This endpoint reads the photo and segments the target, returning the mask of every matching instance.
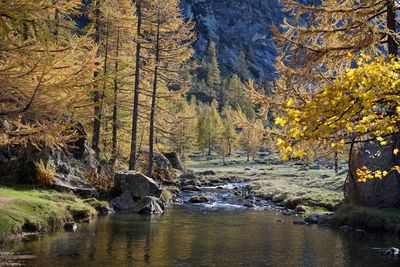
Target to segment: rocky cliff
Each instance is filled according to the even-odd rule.
[[[253,78],[266,80],[270,80],[273,76],[274,71],[273,67],[274,59],[276,52],[272,37],[271,26],[280,24],[284,16],[280,5],[277,0],[182,0],[182,7],[185,13],[186,17],[192,16],[196,23],[196,28],[198,35],[196,46],[196,57],[200,59],[206,51],[210,40],[215,42],[217,46],[219,61],[223,74],[228,75],[234,71],[240,51],[243,50],[246,54],[248,66]]]

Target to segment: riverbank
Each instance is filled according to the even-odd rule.
[[[323,225],[327,223],[327,217],[332,226],[341,228],[347,232],[361,231],[387,236],[391,235],[400,236],[400,209],[391,208],[387,209],[379,209],[360,207],[341,204],[344,199],[343,192],[343,186],[347,173],[346,164],[341,163],[339,174],[335,173],[333,169],[318,164],[307,165],[296,162],[284,162],[280,160],[273,154],[264,156],[262,154],[254,160],[247,162],[245,157],[238,155],[226,158],[224,163],[217,158],[207,160],[203,159],[193,159],[185,163],[189,168],[197,172],[214,171],[216,176],[231,176],[245,181],[249,190],[257,196],[301,213],[306,217],[313,214],[330,214],[322,217]],[[334,210],[335,214],[327,213]]]
[[[75,195],[70,193],[61,193],[49,190],[38,190],[27,187],[0,187],[0,244],[11,241],[25,240],[33,237],[40,233],[60,228],[67,222],[83,220],[89,220],[98,214],[97,207],[108,204],[98,202],[94,199],[84,200],[79,198]]]
[[[256,159],[247,162],[245,157],[239,154],[226,158],[224,163],[218,158],[209,160],[199,159],[192,159],[186,163],[187,167],[197,172],[212,170],[218,175],[224,176],[234,176],[245,180],[250,190],[260,197],[285,206],[291,209],[297,209],[301,212],[311,212],[317,210],[334,211],[343,200],[343,186],[347,173],[346,166],[343,162],[340,166],[340,171],[337,175],[333,169],[320,165],[315,164],[311,165],[306,165],[299,162],[284,162],[280,160],[273,154],[261,154]]]

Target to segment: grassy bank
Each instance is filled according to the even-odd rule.
[[[245,157],[238,154],[225,159],[225,165],[221,159],[203,160],[205,159],[192,160],[186,163],[189,168],[198,171],[213,170],[219,175],[227,175],[245,179],[248,183],[251,190],[261,197],[272,200],[277,203],[281,203],[290,208],[294,208],[298,207],[302,209],[313,210],[320,210],[321,208],[327,210],[335,210],[339,204],[343,199],[343,186],[346,175],[346,166],[342,163],[341,172],[337,176],[333,170],[325,167],[316,165],[308,166],[293,162],[283,162],[273,155],[257,157],[255,161],[252,160],[247,162]]]
[[[339,208],[334,215],[332,223],[337,226],[341,226],[346,225],[350,226],[356,229],[362,229],[371,232],[382,234],[387,234],[399,236],[400,234],[400,209],[391,208],[381,209],[370,208],[353,206],[349,205],[344,205]]]
[[[86,202],[72,194],[55,192],[44,190],[37,190],[26,188],[16,188],[0,187],[0,244],[10,240],[23,238],[25,233],[47,231],[62,226],[64,222],[96,215],[96,210],[92,207],[93,203],[89,201]]]

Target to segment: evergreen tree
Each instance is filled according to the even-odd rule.
[[[238,62],[236,68],[236,74],[238,75],[242,82],[245,82],[249,80],[250,78],[250,73],[248,69],[248,65],[247,65],[245,53],[242,50],[239,55]]]
[[[218,62],[216,52],[216,48],[215,43],[212,42],[209,47],[207,56],[209,60],[209,62],[207,66],[207,84],[211,91],[211,96],[216,97],[217,97],[219,92],[220,92],[221,80],[221,76]]]
[[[244,95],[244,90],[243,85],[238,76],[239,75],[234,74],[229,81],[228,91],[229,99],[229,103],[234,107],[237,109],[237,108],[241,107],[241,105]]]

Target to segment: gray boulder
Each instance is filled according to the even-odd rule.
[[[164,153],[164,155],[169,161],[174,169],[180,170],[184,170],[184,168],[182,162],[178,153],[174,152],[170,152],[168,153]]]
[[[165,207],[161,200],[157,198],[148,196],[143,198],[138,201],[133,209],[134,212],[141,214],[146,214],[150,215],[155,214],[162,214],[164,211]]]
[[[116,197],[111,200],[110,201],[109,206],[116,211],[130,210],[134,209],[136,202],[135,200],[129,192],[123,192],[121,195]]]
[[[159,198],[161,194],[162,190],[159,184],[151,178],[150,178],[139,172],[133,171],[120,171],[116,173],[114,179],[114,187],[112,191],[114,195],[119,195],[123,193],[129,193],[134,199],[149,196],[155,197]]]
[[[153,158],[153,163],[152,178],[158,181],[167,181],[176,178],[175,171],[172,166],[170,162],[163,154],[156,151],[154,151]],[[147,172],[148,168],[148,159],[149,155],[148,151],[142,151],[138,159],[137,166],[137,170],[141,172]]]
[[[80,177],[73,175],[69,174],[65,175],[57,173],[56,173],[54,177],[54,180],[52,186],[55,190],[60,191],[72,192],[84,198],[98,198],[99,194],[97,190],[92,186],[88,184]]]
[[[392,158],[392,150],[391,146],[382,146],[376,142],[372,143],[366,143],[362,146],[358,148],[353,152],[349,162],[349,174],[346,180],[344,188],[346,201],[351,204],[380,208],[400,206],[400,182],[396,176],[396,172],[390,172],[387,176],[380,180],[376,179],[369,180],[364,183],[357,182],[357,178],[356,170],[365,166],[371,171],[380,170],[390,170],[394,164]]]

